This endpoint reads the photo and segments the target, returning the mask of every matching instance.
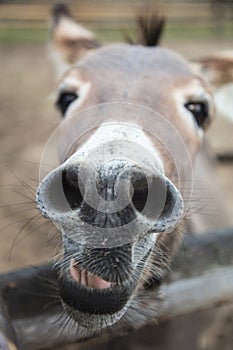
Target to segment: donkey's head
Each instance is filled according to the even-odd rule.
[[[183,217],[189,194],[186,190],[190,188],[192,165],[200,146],[203,134],[212,117],[212,101],[204,82],[192,72],[190,65],[178,55],[163,48],[124,44],[116,44],[102,47],[90,32],[76,24],[64,8],[55,11],[53,27],[54,46],[68,66],[60,81],[57,92],[57,105],[64,118],[59,128],[59,154],[61,165],[47,175],[40,184],[37,196],[38,205],[43,214],[52,220],[62,233],[64,252],[60,265],[59,291],[64,306],[72,318],[84,327],[104,328],[124,318],[133,308],[138,296],[152,279],[161,279],[172,255],[179,236],[178,226]],[[157,37],[152,25],[145,39]]]

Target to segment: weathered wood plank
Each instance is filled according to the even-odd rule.
[[[209,233],[195,237],[188,235],[184,238],[184,243],[172,266],[172,271],[167,277],[162,285],[160,290],[164,298],[161,308],[161,319],[169,317],[173,318],[179,315],[186,314],[196,310],[203,309],[224,303],[229,303],[233,301],[233,229]],[[59,300],[56,290],[57,275],[50,264],[38,267],[25,269],[10,273],[0,275],[0,290],[7,305],[12,322],[17,332],[20,342],[25,350],[44,349],[73,342],[75,335],[62,333],[59,329],[62,324],[62,306]],[[152,300],[155,292],[153,288],[146,292]]]
[[[7,307],[1,295],[0,296],[0,349],[3,350],[19,350],[17,343],[18,343],[16,333],[14,328],[11,322],[7,308]]]

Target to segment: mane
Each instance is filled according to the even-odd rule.
[[[51,12],[52,16],[53,19],[56,24],[60,21],[61,18],[65,16],[66,17],[72,18],[72,15],[69,8],[66,3],[62,2],[64,1],[60,1],[54,5]]]
[[[154,47],[155,46],[159,45],[160,40],[163,33],[166,21],[165,17],[158,12],[157,10],[152,11],[146,10],[148,11],[142,11],[145,12],[136,16],[136,22],[138,33],[138,37],[136,41],[132,39],[128,34],[126,37],[126,41],[132,44],[140,44],[144,46]]]

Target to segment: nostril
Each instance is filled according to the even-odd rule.
[[[62,171],[62,185],[65,197],[71,209],[79,209],[83,200],[83,197],[80,190],[80,187],[78,175],[78,171],[77,167],[73,166],[70,167]]]
[[[69,182],[69,184],[77,188],[78,188],[79,184],[79,177],[78,168],[75,166],[70,166],[70,167],[63,170],[62,175],[65,181]]]
[[[166,199],[167,191],[165,181],[162,177],[150,176],[148,178],[143,174],[140,176],[134,177],[134,181],[130,180],[133,186],[133,190],[132,203],[137,211],[141,212],[149,218],[153,219],[157,219],[161,214],[166,204]]]
[[[132,181],[131,179],[131,182],[133,186],[133,190],[132,203],[136,210],[140,212],[142,212],[147,202],[148,196],[148,184],[146,176],[143,173],[142,176],[140,178],[136,177],[136,179]]]
[[[134,173],[131,182],[134,191],[132,197],[132,203],[135,209],[154,223],[150,230],[147,232],[170,232],[179,222],[183,214],[183,201],[181,195],[174,185],[165,176],[157,175],[142,176]]]
[[[133,187],[133,193],[131,201],[135,209],[149,219],[154,221],[161,231],[165,229],[174,222],[180,217],[183,209],[182,199],[181,199],[179,194],[175,187],[166,177],[153,175],[146,177],[144,174],[134,173],[132,178],[131,183]]]
[[[183,213],[183,201],[181,196],[179,192],[173,184],[167,179],[166,180],[166,195],[164,204],[163,209],[155,223],[152,229],[153,232],[166,232],[164,231],[170,232],[174,230],[174,229],[180,221],[182,217]]]
[[[167,186],[166,197],[166,199],[164,207],[160,217],[168,217],[170,216],[172,212],[176,202],[175,197],[172,192],[170,186]]]
[[[168,219],[171,215],[176,202],[176,196],[173,190],[173,187],[171,187],[170,182],[168,182],[163,178],[158,177],[153,179],[150,184],[149,189],[150,196],[148,202],[145,213],[148,217],[153,218],[153,217],[162,220]]]

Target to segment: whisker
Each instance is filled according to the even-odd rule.
[[[41,217],[41,215],[42,214],[38,213],[36,214],[32,217],[30,219],[26,219],[28,221],[22,226],[22,227],[16,235],[13,240],[12,243],[11,247],[8,253],[8,260],[12,259],[11,258],[12,252],[15,246],[17,240],[22,231],[34,220]],[[25,218],[24,220],[22,221],[25,221]]]
[[[0,206],[0,208],[8,208],[17,206],[28,205],[36,204],[36,202],[31,200],[31,201],[26,202],[22,202],[14,204],[9,204]]]
[[[32,198],[27,195],[26,194],[14,189],[13,192],[29,200],[32,200]],[[34,193],[33,197],[33,199],[35,195]]]
[[[10,214],[0,219],[0,221],[3,221],[7,219],[12,217],[13,216],[21,214],[29,211],[34,211],[32,210],[38,211],[36,207],[34,208],[29,208],[18,211]]]
[[[19,176],[17,176],[17,175],[12,169],[8,167],[9,170],[21,184],[30,194],[34,195],[34,189],[29,186],[26,182],[19,178]]]

